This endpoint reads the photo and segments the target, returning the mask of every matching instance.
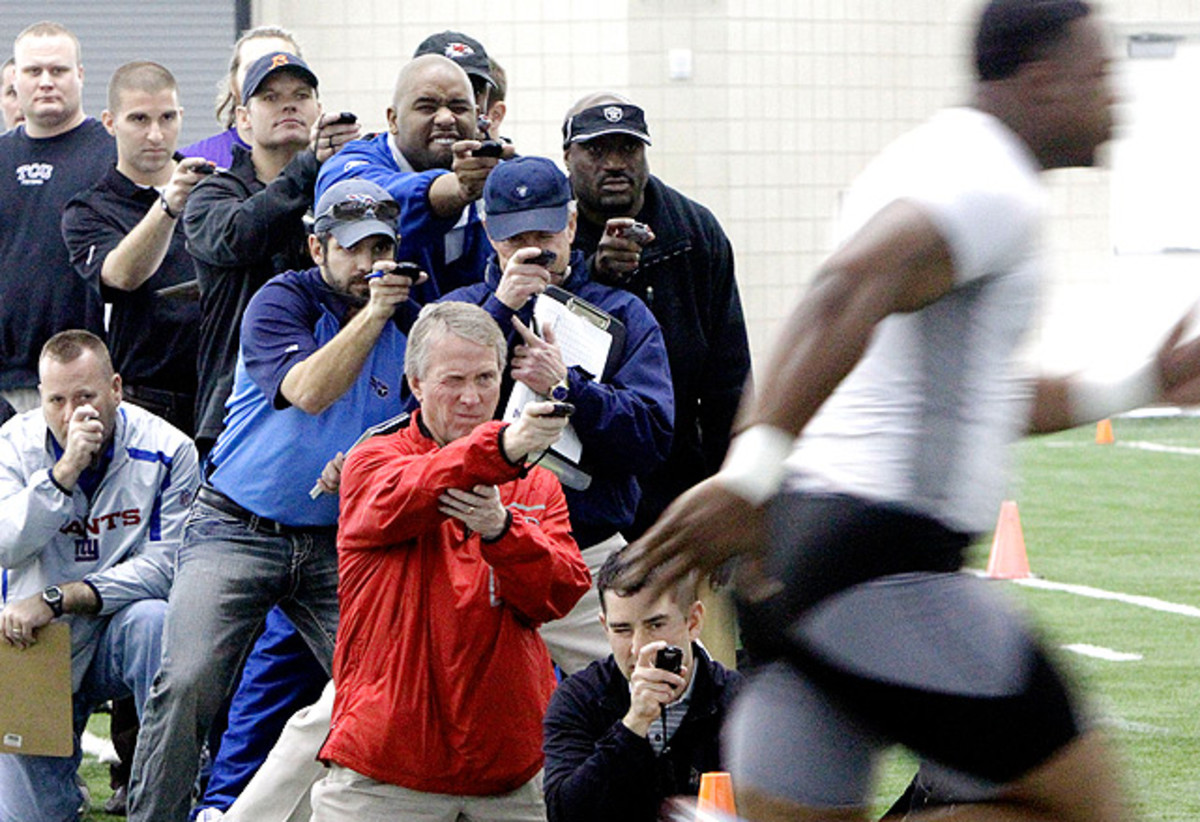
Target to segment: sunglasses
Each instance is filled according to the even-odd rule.
[[[351,221],[371,218],[390,223],[395,221],[400,213],[400,206],[396,202],[388,200],[378,202],[369,198],[362,198],[336,203],[321,214],[317,216],[317,220]]]

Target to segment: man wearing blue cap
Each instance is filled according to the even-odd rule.
[[[134,770],[130,815],[134,820],[184,820],[203,736],[217,711],[243,653],[272,605],[280,605],[328,672],[337,624],[336,495],[309,496],[315,480],[322,490],[332,491],[341,456],[362,430],[399,413],[406,328],[413,318],[407,302],[413,278],[396,273],[394,226],[399,206],[383,189],[367,181],[351,180],[330,188],[316,205],[315,233],[307,239],[314,268],[286,272],[270,280],[250,301],[243,320],[240,352],[226,426],[210,454],[211,471],[197,495],[177,569],[164,641],[164,664],[148,702]]]
[[[593,575],[624,539],[620,531],[633,523],[640,495],[639,479],[662,464],[670,450],[675,412],[671,379],[662,332],[646,305],[630,293],[591,281],[583,253],[571,249],[577,217],[568,179],[551,160],[540,157],[520,157],[503,163],[490,174],[483,191],[486,230],[495,253],[487,264],[484,282],[451,292],[445,299],[472,302],[486,309],[506,332],[511,353],[506,376],[541,396],[575,405],[571,426],[583,447],[578,467],[591,480],[584,488],[566,487],[573,534]],[[542,337],[532,331],[534,303],[552,284],[605,311],[624,326],[624,341],[601,375],[567,364],[551,330]],[[570,674],[609,654],[609,645],[600,625],[598,599],[589,595],[566,617],[541,629],[555,661]],[[534,262],[544,250],[555,253],[550,262]]]
[[[241,317],[251,296],[271,277],[282,271],[307,267],[309,260],[302,217],[313,204],[315,183],[319,166],[359,133],[358,125],[335,123],[337,114],[323,115],[317,97],[317,77],[299,56],[285,52],[272,52],[256,60],[247,70],[237,114],[239,129],[250,139],[250,152],[235,146],[232,165],[197,186],[189,198],[184,219],[188,249],[195,258],[201,298],[196,425],[196,443],[203,459],[221,429],[234,376]]]

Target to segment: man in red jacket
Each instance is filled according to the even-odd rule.
[[[423,817],[443,819],[543,820],[541,721],[555,683],[550,660],[536,626],[566,614],[591,585],[588,571],[570,534],[567,505],[556,477],[531,463],[559,437],[566,421],[549,402],[531,403],[512,425],[493,420],[506,354],[504,336],[489,315],[475,305],[451,302],[426,306],[409,334],[406,374],[420,407],[404,427],[360,444],[347,457],[341,480],[341,515],[338,535],[341,619],[334,658],[335,699],[332,728],[320,755],[333,769],[313,791],[314,821]]]

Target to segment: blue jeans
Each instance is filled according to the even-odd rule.
[[[198,500],[193,507],[182,536],[165,629],[162,668],[152,687],[142,722],[130,789],[129,818],[135,822],[186,822],[202,743],[245,654],[272,606],[279,604],[328,673],[331,667],[337,620],[337,555],[333,528],[277,535],[253,531],[247,524]]]
[[[329,678],[291,622],[277,608],[268,613],[264,631],[247,658],[240,681],[229,708],[227,728],[221,738],[218,752],[212,763],[211,773],[205,794],[192,811],[192,818],[207,806],[227,811],[266,759],[291,715],[317,701]]]
[[[73,700],[75,751],[70,757],[24,756],[0,753],[0,822],[74,822],[83,798],[74,780],[81,758],[79,738],[94,707],[107,700],[133,695],[140,714],[147,698],[161,658],[163,627],[167,606],[163,600],[143,600],[131,604],[104,618],[109,623],[101,634],[95,655]]]

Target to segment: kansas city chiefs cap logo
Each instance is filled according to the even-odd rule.
[[[607,121],[615,123],[620,121],[623,117],[623,112],[621,108],[617,106],[610,106],[603,109],[603,115]]]
[[[460,42],[452,42],[447,44],[444,50],[444,55],[449,58],[455,60],[471,56],[476,52],[467,44]]]

